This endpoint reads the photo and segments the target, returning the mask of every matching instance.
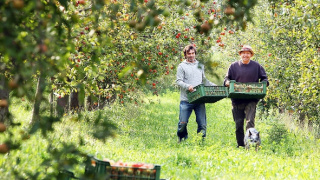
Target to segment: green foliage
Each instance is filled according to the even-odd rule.
[[[33,1],[13,0],[0,2],[0,80],[5,79],[6,85],[1,90],[8,87],[12,97],[23,97],[29,104],[25,106],[33,109],[31,125],[24,124],[23,130],[13,133],[19,129],[19,123],[13,122],[1,141],[10,145],[12,154],[17,153],[16,159],[9,159],[20,167],[26,167],[25,171],[20,173],[15,169],[11,170],[11,166],[2,165],[9,170],[6,175],[12,173],[21,178],[42,179],[45,171],[50,178],[58,174],[57,167],[71,167],[81,161],[83,154],[79,150],[78,144],[84,146],[87,142],[84,137],[90,136],[93,142],[98,142],[93,137],[106,141],[113,133],[114,125],[108,120],[119,118],[123,120],[119,126],[125,129],[119,133],[129,134],[134,138],[137,132],[145,132],[155,139],[170,139],[174,136],[165,136],[166,132],[151,133],[143,126],[133,130],[130,123],[136,113],[142,113],[135,108],[143,106],[149,114],[144,117],[149,120],[146,124],[152,126],[151,120],[160,117],[160,113],[149,113],[156,110],[144,106],[144,102],[158,103],[149,98],[143,100],[139,99],[144,96],[136,89],[146,89],[156,95],[167,91],[167,87],[174,89],[173,81],[176,67],[183,59],[182,48],[188,44],[194,44],[198,49],[198,59],[206,65],[208,75],[221,83],[222,71],[237,57],[239,47],[244,44],[251,44],[256,52],[254,58],[266,68],[271,82],[263,107],[275,107],[300,114],[300,121],[308,120],[319,125],[319,65],[319,5],[312,0],[285,1],[281,0],[267,2],[252,0],[215,1],[211,0],[197,1],[129,1],[103,1],[99,0],[85,1]],[[79,93],[80,106],[84,104],[85,97],[94,97],[93,101],[101,100],[111,102],[116,99],[115,106],[123,107],[134,103],[127,112],[119,112],[113,105],[107,115],[99,111],[92,114],[78,114],[67,120],[73,123],[81,122],[88,127],[76,132],[80,136],[75,138],[69,134],[75,133],[71,128],[63,133],[56,129],[56,124],[67,123],[59,115],[55,115],[46,95],[52,92],[58,95],[55,99],[75,92]],[[28,154],[31,150],[25,147],[30,135],[42,140],[39,144],[50,149],[53,145],[48,145],[46,141],[59,144],[47,153],[41,148],[35,151],[34,163],[45,158],[45,166],[51,166],[48,170],[28,168],[26,162],[16,149],[20,148]],[[176,159],[183,160],[188,167],[193,167],[191,175],[196,179],[210,177],[224,177],[214,172],[202,175],[201,168],[194,168],[194,164],[199,164],[203,159],[192,160],[189,155],[176,155],[175,164],[179,164]],[[297,155],[294,141],[285,142],[281,140],[282,145],[269,146],[275,151],[292,156]],[[224,160],[218,157],[220,165],[207,165],[219,169],[227,165],[242,165],[238,160],[232,160],[236,153],[232,151],[233,155]],[[73,139],[64,144],[60,145],[57,137],[52,137],[58,132]],[[151,149],[155,143],[142,139],[143,143],[129,144],[134,148],[141,146]],[[207,141],[200,145],[197,140],[190,139],[185,145],[196,145],[195,151],[206,147]],[[217,132],[218,144],[224,146],[229,136],[222,136]],[[228,126],[214,122],[223,129],[228,131]],[[220,119],[222,115],[210,114],[215,119]],[[267,177],[271,175],[261,170],[259,173]],[[14,120],[17,115],[13,113],[8,115]],[[199,154],[191,149],[190,154]],[[75,156],[67,157],[68,152]],[[170,140],[166,144],[174,145]],[[270,141],[276,142],[272,136]],[[156,125],[153,129],[160,130]],[[9,103],[11,109],[14,103]],[[162,125],[169,128],[173,126]],[[39,85],[35,87],[37,80]]]
[[[177,64],[182,59],[181,50],[186,44],[193,43],[199,47],[199,59],[205,62],[210,58],[210,51],[206,51],[210,46],[210,38],[217,35],[212,30],[217,29],[227,22],[236,28],[238,20],[242,26],[245,15],[250,22],[250,9],[255,5],[255,1],[241,2],[234,1],[226,2],[237,9],[235,19],[225,15],[224,9],[228,6],[223,2],[203,1],[199,2],[183,1],[146,1],[133,1],[129,3],[125,1],[62,1],[46,2],[42,1],[34,2],[16,0],[1,4],[1,15],[3,22],[1,26],[2,35],[0,52],[4,66],[0,66],[7,72],[7,81],[12,80],[17,86],[18,90],[13,94],[19,96],[27,95],[28,99],[33,99],[34,92],[28,91],[32,86],[32,79],[39,75],[43,78],[51,78],[51,81],[45,81],[44,87],[51,84],[54,91],[62,97],[74,91],[79,91],[81,96],[93,94],[111,98],[115,93],[124,99],[135,99],[134,93],[128,96],[132,87],[139,86],[147,81],[172,72]],[[178,33],[182,34],[182,38],[175,38]],[[201,26],[208,25],[207,29]]]
[[[274,124],[273,124],[271,128],[270,128],[268,132],[269,138],[269,140],[272,144],[273,142],[277,144],[278,144],[282,141],[286,141],[288,137],[287,137],[288,135],[287,130],[284,124],[276,123]]]
[[[319,105],[316,101],[320,99],[319,92],[319,87],[317,83],[320,79],[317,75],[319,71],[319,61],[317,61],[319,54],[317,50],[319,46],[319,42],[320,38],[317,32],[319,27],[319,16],[315,15],[319,13],[319,9],[313,6],[318,6],[308,1],[295,1],[295,4],[286,3],[280,4],[274,7],[273,12],[274,19],[266,23],[271,27],[269,29],[271,37],[271,41],[266,42],[266,44],[274,56],[267,59],[266,63],[270,65],[268,68],[274,85],[270,89],[270,99],[277,99],[279,107],[294,111],[302,115],[305,114],[307,118],[314,122],[316,122],[319,117]],[[302,116],[302,121],[305,119]]]
[[[274,153],[283,153],[283,152],[289,156],[293,156],[295,151],[297,151],[299,148],[295,142],[293,141],[294,137],[289,138],[290,134],[289,135],[288,130],[283,122],[276,121],[278,122],[273,122],[273,123],[270,128],[267,132],[268,137],[267,141],[269,144],[269,146],[266,146]]]
[[[142,162],[162,165],[160,178],[173,179],[210,179],[214,178],[221,179],[275,179],[279,178],[284,179],[298,178],[305,179],[313,179],[319,176],[319,148],[319,140],[312,139],[310,133],[306,132],[307,136],[301,134],[282,125],[283,116],[271,111],[269,117],[256,118],[256,128],[260,131],[262,140],[261,149],[257,152],[237,148],[231,111],[231,103],[229,99],[225,99],[213,104],[207,104],[208,129],[207,136],[204,142],[196,132],[195,114],[192,114],[188,125],[189,139],[178,144],[176,134],[179,109],[179,93],[175,91],[157,96],[152,95],[145,97],[143,104],[137,105],[133,103],[104,109],[103,115],[107,115],[106,119],[110,119],[117,126],[116,137],[101,141],[90,134],[95,131],[93,124],[100,113],[87,112],[82,116],[84,120],[76,120],[78,116],[66,116],[62,122],[55,124],[56,133],[48,133],[48,140],[44,139],[40,133],[34,134],[22,144],[21,151],[13,151],[0,160],[1,177],[8,179],[16,178],[27,179],[41,179],[54,178],[59,175],[54,169],[60,167],[74,172],[76,177],[81,177],[84,171],[85,154],[91,154],[100,159],[106,158],[114,161],[131,162]],[[28,121],[22,117],[28,116],[32,112],[26,111],[22,106],[16,105],[17,109],[12,110],[18,120],[24,124]],[[50,161],[51,155],[57,155],[60,160]],[[81,136],[85,137],[82,144],[78,141]],[[10,129],[18,134],[20,128]]]
[[[22,97],[31,102],[33,110],[30,127],[26,131],[26,135],[36,134],[40,131],[45,139],[51,133],[56,131],[53,126],[62,120],[61,114],[54,114],[53,105],[44,95],[48,93],[54,93],[59,99],[76,92],[79,96],[79,105],[83,106],[85,97],[96,97],[110,101],[115,99],[122,104],[126,102],[139,102],[136,89],[148,83],[156,95],[158,88],[153,81],[161,76],[172,74],[175,70],[176,65],[183,59],[181,51],[186,44],[194,43],[199,49],[199,60],[206,61],[210,56],[210,51],[206,51],[210,46],[207,40],[213,26],[218,29],[224,22],[223,3],[213,6],[218,10],[214,14],[207,5],[214,1],[203,1],[193,4],[189,1],[147,1],[103,1],[99,0],[77,1],[33,1],[13,0],[0,3],[0,68],[1,72],[0,79],[5,81],[5,86],[0,88],[11,92],[11,97]],[[109,136],[107,125],[98,115],[99,121],[94,124],[99,127],[95,137],[104,139]],[[188,29],[181,38],[175,36],[188,28]],[[18,146],[11,139],[7,141],[14,147]],[[52,160],[61,157],[52,155]],[[184,14],[183,9],[187,9],[187,14]],[[243,9],[251,8],[252,6]]]
[[[264,105],[270,107],[279,108],[282,112],[287,110],[300,116],[300,122],[310,122],[318,124],[319,114],[319,78],[318,74],[319,70],[319,46],[320,38],[318,33],[319,25],[319,11],[318,4],[313,1],[281,1],[273,1],[269,3],[262,1],[251,11],[254,15],[253,24],[248,23],[247,30],[243,32],[236,32],[234,36],[230,36],[224,39],[225,48],[222,50],[225,56],[235,57],[238,53],[239,47],[244,44],[248,44],[252,46],[255,52],[253,60],[258,61],[266,70],[270,83]],[[230,63],[236,59],[230,57]]]

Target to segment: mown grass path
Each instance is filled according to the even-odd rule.
[[[101,111],[104,116],[117,124],[116,137],[107,139],[105,142],[99,141],[89,135],[88,131],[95,131],[94,127],[90,121],[77,120],[76,116],[65,116],[62,122],[56,124],[54,133],[49,134],[49,142],[38,133],[31,136],[30,140],[24,141],[19,151],[14,151],[0,159],[0,177],[13,177],[12,168],[17,169],[21,172],[50,172],[41,165],[43,159],[48,158],[48,149],[60,148],[62,142],[68,142],[77,143],[80,136],[84,137],[84,145],[76,145],[83,151],[100,159],[106,158],[114,161],[131,162],[141,162],[161,165],[161,179],[180,180],[199,180],[224,179],[228,180],[255,179],[320,179],[320,154],[319,149],[320,141],[308,133],[301,131],[293,126],[284,126],[283,122],[287,117],[271,111],[269,116],[258,114],[256,120],[256,128],[261,132],[262,146],[259,151],[240,149],[236,148],[236,143],[234,130],[235,126],[232,119],[230,99],[225,99],[213,104],[207,104],[207,116],[208,124],[206,141],[196,134],[196,127],[195,117],[193,113],[188,124],[189,139],[179,144],[176,134],[179,111],[179,92],[169,92],[159,96],[149,96],[144,99],[144,103],[138,105],[130,104],[123,106],[111,106]],[[17,121],[21,121],[23,125],[28,124],[31,111],[27,104],[18,103],[12,111]],[[84,166],[80,165],[73,170],[78,177],[84,170]],[[95,112],[87,112],[86,115],[89,119],[94,116]],[[19,164],[15,163],[19,157]],[[17,129],[17,134],[22,131]],[[60,168],[53,165],[52,168]]]
[[[293,131],[282,132],[285,139],[275,142],[268,139],[271,133],[277,133],[277,131],[269,130],[279,124],[277,117],[257,117],[256,122],[256,128],[261,131],[262,143],[262,148],[258,152],[241,149],[236,148],[236,143],[234,130],[235,126],[232,118],[231,109],[231,103],[230,99],[225,99],[213,104],[207,104],[207,112],[208,126],[207,137],[203,143],[200,138],[196,133],[196,125],[194,113],[192,115],[188,125],[189,135],[189,139],[181,144],[177,143],[176,131],[177,127],[179,111],[179,94],[176,92],[163,95],[159,97],[150,97],[151,103],[142,104],[142,109],[137,109],[127,106],[125,116],[120,118],[118,122],[119,128],[119,133],[118,137],[103,144],[95,143],[95,147],[87,147],[90,152],[101,158],[106,157],[116,161],[120,160],[126,162],[144,162],[162,165],[161,178],[174,180],[179,179],[183,180],[190,179],[316,179],[320,177],[319,167],[319,141],[298,134]]]

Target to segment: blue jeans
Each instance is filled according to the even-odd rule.
[[[206,128],[207,124],[206,117],[206,111],[205,104],[203,103],[197,104],[193,104],[189,103],[186,101],[181,101],[180,103],[180,107],[179,120],[177,134],[180,139],[185,138],[185,139],[188,138],[187,124],[189,120],[189,118],[193,110],[194,110],[196,117],[196,121],[198,125],[197,132],[198,133],[202,133],[204,138],[206,135]]]

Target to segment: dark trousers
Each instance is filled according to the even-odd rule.
[[[236,127],[236,137],[238,146],[244,146],[244,121],[246,118],[246,129],[248,129],[255,126],[255,120],[256,108],[257,102],[247,102],[249,103],[234,104],[233,102],[232,107],[233,119],[234,119]]]

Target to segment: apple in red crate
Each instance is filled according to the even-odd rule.
[[[131,167],[138,168],[139,168],[143,166],[145,164],[141,163],[136,163],[131,165],[133,166]]]

